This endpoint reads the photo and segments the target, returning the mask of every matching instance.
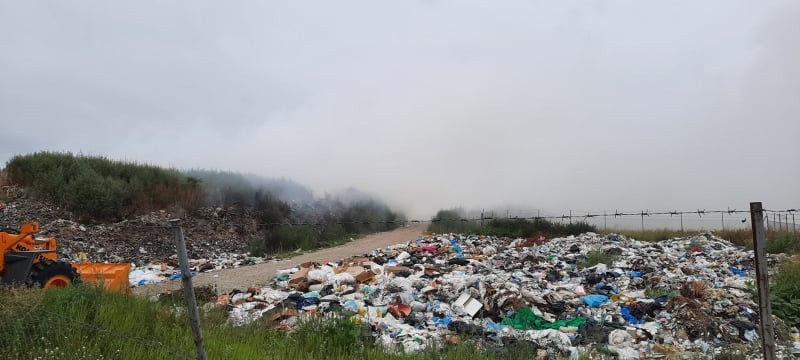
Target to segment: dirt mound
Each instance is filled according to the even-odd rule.
[[[220,208],[203,208],[184,214],[176,214],[161,210],[132,219],[110,224],[80,224],[70,212],[26,196],[23,190],[14,186],[5,186],[0,193],[0,227],[18,229],[21,222],[38,220],[41,230],[38,236],[55,237],[58,241],[58,252],[60,257],[75,260],[82,251],[93,262],[132,262],[139,264],[165,261],[176,253],[174,232],[170,227],[169,220],[180,215],[190,258],[214,258],[227,253],[240,254],[246,252],[248,238],[256,233],[256,220],[250,212],[238,207]]]

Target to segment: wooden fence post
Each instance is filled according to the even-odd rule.
[[[762,342],[762,353],[765,360],[772,360],[776,359],[776,352],[773,323],[771,315],[771,307],[769,299],[769,284],[767,263],[765,253],[765,235],[763,211],[761,202],[751,202],[750,207],[756,270],[756,278],[759,300],[760,333]]]

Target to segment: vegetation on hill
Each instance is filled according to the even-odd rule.
[[[312,191],[306,187],[291,180],[280,178],[269,178],[251,174],[243,174],[235,172],[203,169],[194,169],[182,172],[188,176],[200,180],[205,196],[205,205],[210,206],[217,206],[224,207],[237,205],[242,206],[253,206],[256,192],[269,193],[280,200],[289,203],[313,203],[314,199]]]
[[[259,256],[269,252],[284,252],[298,249],[305,250],[336,245],[346,242],[352,238],[375,232],[392,230],[405,223],[405,217],[401,214],[393,211],[386,205],[373,200],[363,201],[347,204],[341,204],[332,211],[323,216],[304,219],[293,216],[288,206],[268,194],[258,196],[255,209],[259,223],[260,232],[251,239],[248,250],[251,254]]]
[[[65,208],[83,219],[99,221],[117,220],[133,215],[176,206],[186,209],[191,209],[201,205],[203,196],[197,179],[186,176],[175,170],[132,162],[110,160],[104,157],[77,155],[71,153],[39,152],[32,154],[15,156],[7,162],[5,169],[10,183],[28,188],[34,196]]]
[[[192,170],[185,173],[199,180],[205,193],[206,204],[210,206],[225,206],[238,205],[251,208],[258,223],[259,233],[252,236],[248,248],[250,253],[257,256],[267,253],[293,251],[298,249],[305,250],[341,244],[354,237],[375,232],[391,230],[402,224],[405,219],[403,215],[392,210],[385,204],[369,196],[352,189],[347,190],[337,195],[315,199],[311,190],[291,180],[268,178],[256,175],[214,170]]]
[[[394,229],[404,221],[404,217],[381,202],[354,190],[338,195],[315,199],[310,189],[287,179],[273,179],[230,172],[209,170],[193,170],[185,172],[137,163],[111,160],[104,157],[76,155],[70,153],[40,152],[27,155],[18,155],[9,160],[0,180],[24,187],[35,197],[71,211],[83,221],[114,221],[153,211],[175,207],[190,210],[203,205],[224,207],[239,206],[252,214],[258,224],[258,233],[252,235],[249,245],[250,252],[258,257],[267,253],[310,249],[339,244],[363,234]],[[313,224],[300,226],[296,223]]]

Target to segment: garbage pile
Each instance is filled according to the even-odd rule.
[[[132,265],[131,271],[129,273],[129,285],[133,287],[157,283],[166,280],[173,280],[182,278],[177,255],[172,255],[166,262],[156,263],[152,263],[141,266]],[[253,257],[246,254],[225,253],[216,255],[213,259],[189,259],[189,267],[193,277],[197,273],[214,271],[218,270],[262,263],[266,261],[279,261],[275,259],[267,259],[259,257]]]
[[[130,219],[108,224],[94,224],[77,222],[78,217],[65,210],[36,199],[26,196],[22,188],[15,186],[2,186],[0,192],[0,228],[19,229],[21,222],[38,221],[41,229],[37,236],[57,238],[58,242],[58,254],[61,259],[69,261],[79,260],[79,254],[86,254],[92,262],[131,262],[141,266],[151,263],[156,264],[168,261],[169,257],[176,253],[174,235],[168,220],[180,215],[190,258],[212,258],[221,253],[241,254],[247,252],[248,238],[257,232],[257,219],[251,211],[238,207],[202,207],[185,214],[175,214],[164,210],[156,211]]]
[[[603,348],[623,359],[668,356],[713,356],[731,348],[746,349],[749,358],[759,355],[758,317],[753,284],[753,253],[710,234],[650,243],[619,236],[588,233],[576,237],[515,239],[477,236],[448,235],[425,238],[373,251],[369,254],[332,263],[307,263],[277,272],[273,286],[232,292],[214,300],[230,307],[230,321],[237,325],[259,320],[270,322],[277,328],[289,329],[307,316],[346,313],[353,321],[370,325],[377,342],[388,348],[411,352],[437,344],[459,342],[465,335],[485,348],[523,342],[539,350],[539,354],[561,356]],[[784,358],[800,353],[800,341],[780,337],[778,349]]]

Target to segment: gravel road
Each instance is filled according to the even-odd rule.
[[[288,268],[307,261],[334,261],[356,255],[368,253],[375,249],[416,239],[424,233],[427,225],[421,224],[416,224],[387,232],[375,233],[339,246],[302,254],[280,262],[271,262],[231,269],[227,269],[199,274],[192,278],[194,287],[215,284],[219,293],[226,293],[234,289],[245,289],[249,287],[255,287],[264,286],[270,282],[277,270]],[[134,294],[146,296],[162,293],[167,290],[176,290],[180,288],[181,280],[167,280],[159,283],[132,288]]]

